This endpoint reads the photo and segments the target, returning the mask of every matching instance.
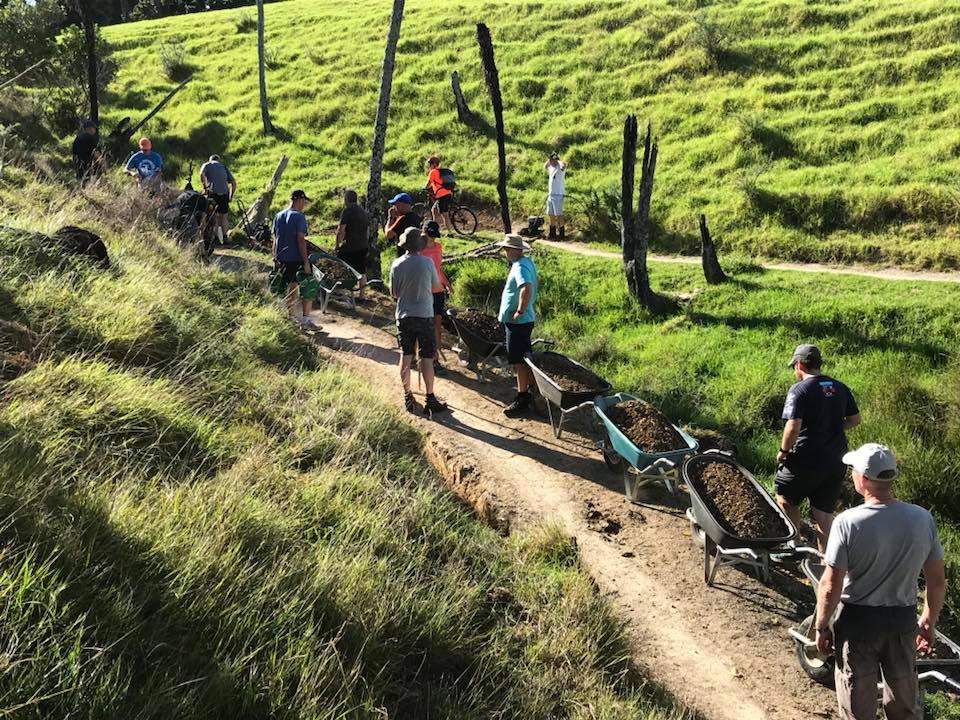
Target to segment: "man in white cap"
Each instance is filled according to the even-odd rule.
[[[532,351],[531,341],[535,318],[534,307],[538,286],[537,272],[531,259],[523,253],[531,248],[519,234],[507,234],[498,245],[503,248],[510,265],[508,276],[502,294],[498,318],[505,325],[506,347],[509,362],[515,366],[517,382],[517,394],[513,402],[504,409],[504,414],[511,418],[527,413],[532,401],[530,389],[534,381],[532,374],[523,358]]]
[[[783,408],[782,418],[786,421],[777,458],[778,465],[775,481],[776,499],[783,511],[799,529],[802,523],[800,507],[804,499],[808,499],[816,528],[818,548],[823,552],[846,472],[841,458],[848,447],[845,433],[860,422],[859,410],[852,393],[843,383],[821,373],[822,358],[819,347],[804,343],[796,348],[789,364],[797,381],[789,390]]]
[[[884,710],[887,720],[922,720],[916,665],[916,652],[934,646],[936,623],[944,602],[945,580],[943,552],[932,515],[922,507],[898,501],[891,490],[897,470],[893,452],[883,444],[869,443],[843,456],[843,462],[851,467],[854,486],[865,502],[840,514],[833,523],[824,559],[826,567],[818,588],[817,615],[817,648],[826,655],[834,652],[837,695],[841,720],[875,720],[878,702],[877,683],[882,677]],[[925,602],[919,621],[917,615],[918,578],[922,570],[926,585]],[[830,620],[842,600],[842,611],[831,628]]]

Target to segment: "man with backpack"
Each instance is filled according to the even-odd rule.
[[[431,210],[434,221],[443,223],[444,230],[449,233],[451,229],[451,225],[449,213],[453,203],[453,191],[456,186],[455,176],[452,170],[440,167],[440,159],[434,155],[429,157],[427,161],[428,169],[427,183],[425,188],[433,202]]]
[[[229,169],[220,159],[219,155],[214,154],[210,156],[208,161],[200,167],[200,177],[201,183],[208,197],[216,203],[216,223],[221,235],[220,242],[225,242],[229,231],[229,224],[228,215],[230,202],[236,191],[237,184]]]

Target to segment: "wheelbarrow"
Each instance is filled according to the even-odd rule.
[[[592,372],[578,363],[557,353],[547,352],[531,354],[524,358],[534,377],[539,392],[545,401],[551,426],[556,438],[561,437],[564,420],[570,415],[582,409],[593,407],[595,397],[607,394],[612,388],[611,384],[598,376],[598,387],[583,391],[571,391],[562,389],[554,380],[538,367],[537,363],[540,357],[553,355],[561,357],[587,371]]]
[[[769,580],[770,560],[783,561],[798,558],[798,553],[817,552],[809,548],[795,548],[789,544],[797,535],[796,529],[769,494],[750,473],[726,453],[713,450],[689,456],[681,466],[681,476],[689,491],[691,506],[687,511],[687,517],[691,525],[691,532],[695,542],[703,546],[703,570],[705,584],[713,586],[718,570],[724,566],[744,566],[753,569],[759,579],[765,582]],[[725,463],[734,467],[747,478],[757,497],[777,515],[782,524],[782,531],[773,537],[751,538],[739,537],[723,518],[715,515],[705,497],[702,488],[690,478],[697,466],[715,462]]]
[[[487,374],[488,370],[507,370],[509,366],[505,341],[505,331],[499,336],[503,339],[491,340],[481,336],[472,330],[469,325],[458,318],[461,310],[451,307],[446,310],[446,325],[457,337],[458,343],[452,350],[457,353],[459,358],[475,371],[478,382],[483,382],[488,379]],[[531,340],[534,347],[539,344],[552,345],[552,341],[540,338]],[[474,308],[466,308],[472,312],[483,312]],[[502,322],[499,329],[503,330]]]
[[[361,275],[341,259],[323,251],[317,251],[309,255],[313,273],[320,286],[320,311],[325,314],[329,303],[333,298],[351,310],[355,308],[355,303],[352,292],[358,285]],[[330,260],[337,263],[348,271],[352,280],[341,280],[323,272],[316,264],[319,260]]]
[[[638,448],[610,419],[607,414],[608,410],[621,402],[639,399],[635,396],[627,393],[618,393],[611,396],[596,396],[593,401],[593,407],[602,432],[597,442],[606,466],[613,472],[622,468],[625,494],[632,501],[639,501],[639,490],[648,483],[662,481],[671,494],[676,493],[678,482],[678,465],[686,456],[696,452],[698,448],[698,441],[676,426],[672,426],[685,441],[685,447],[664,452],[648,453]]]

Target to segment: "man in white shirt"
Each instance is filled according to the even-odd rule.
[[[559,239],[565,239],[565,231],[563,213],[563,206],[565,190],[565,175],[566,165],[559,158],[558,154],[554,151],[549,157],[544,166],[548,176],[548,184],[546,210],[548,216],[549,230],[548,238],[553,239],[558,238],[557,227],[559,227]]]

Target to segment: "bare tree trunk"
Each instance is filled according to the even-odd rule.
[[[472,117],[472,113],[469,108],[463,95],[460,85],[459,75],[457,71],[453,71],[451,75],[451,83],[453,92],[459,121],[467,124]]]
[[[623,138],[621,190],[621,239],[622,261],[627,284],[631,294],[635,294],[633,281],[634,277],[633,269],[637,239],[636,234],[636,220],[633,208],[633,196],[635,185],[636,146],[637,138],[637,121],[635,115],[627,115],[624,125]]]
[[[366,194],[365,208],[369,219],[369,241],[370,251],[367,262],[368,278],[377,279],[382,278],[381,256],[378,242],[380,222],[384,215],[382,197],[382,173],[385,144],[396,52],[404,10],[405,0],[394,0],[388,30],[381,73],[377,112],[374,126],[368,184]]]
[[[263,192],[245,212],[244,217],[245,222],[254,228],[267,221],[271,204],[283,173],[288,163],[288,156],[282,155],[274,171],[270,181],[267,184]]]
[[[512,229],[506,185],[506,160],[503,115],[502,97],[500,89],[498,72],[495,64],[494,51],[490,31],[484,23],[478,23],[476,32],[484,75],[493,108],[498,149],[498,182],[497,186],[500,204],[502,222],[505,233],[511,233]]]
[[[727,280],[727,277],[720,266],[715,246],[711,237],[707,224],[705,215],[701,214],[699,218],[699,226],[701,238],[701,247],[702,265],[705,277],[708,284],[720,284]]]
[[[646,261],[650,235],[649,214],[658,150],[657,142],[651,142],[651,127],[648,121],[644,144],[644,151],[639,189],[637,229],[637,245],[635,249],[634,279],[636,296],[653,312],[658,312],[656,297],[650,288],[648,271]]]
[[[269,113],[266,88],[265,75],[264,36],[264,9],[263,0],[257,0],[257,15],[258,19],[257,38],[258,62],[259,86],[259,95],[261,114],[265,134],[272,134],[273,128]]]
[[[99,103],[98,72],[96,52],[96,36],[92,4],[91,0],[74,0],[74,6],[80,18],[84,34],[84,45],[87,63],[87,84],[90,119],[99,126]]]
[[[119,4],[120,14],[122,22],[127,22],[129,19],[129,0],[119,0]]]

